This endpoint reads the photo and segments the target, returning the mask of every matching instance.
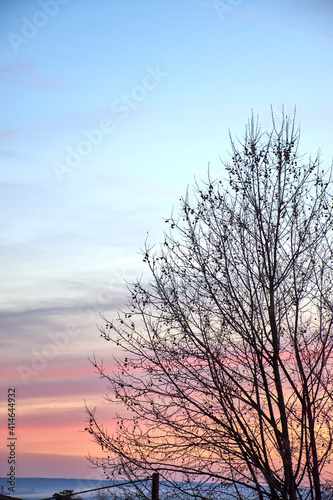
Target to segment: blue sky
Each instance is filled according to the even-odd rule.
[[[266,2],[251,0],[95,0],[2,0],[0,7],[0,76],[1,80],[0,147],[0,243],[2,279],[0,311],[2,370],[1,400],[6,401],[8,387],[17,387],[20,403],[18,430],[21,449],[21,475],[34,475],[34,462],[44,477],[86,475],[84,454],[96,450],[82,431],[84,419],[83,401],[100,404],[107,419],[110,412],[101,399],[106,387],[97,378],[86,357],[94,352],[107,358],[112,355],[98,335],[99,311],[110,316],[126,302],[125,279],[130,280],[145,271],[139,253],[148,234],[150,243],[162,241],[164,222],[194,179],[205,179],[208,163],[214,176],[224,176],[219,158],[228,159],[228,130],[241,137],[252,108],[265,128],[270,126],[270,105],[279,120],[282,104],[289,113],[296,107],[302,131],[301,152],[315,154],[320,147],[324,166],[332,163],[332,72],[333,5],[330,0],[301,0]],[[53,467],[42,462],[49,453],[68,457]],[[0,458],[6,464],[6,456],[0,448]]]

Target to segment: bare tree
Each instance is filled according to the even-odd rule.
[[[272,130],[264,134],[252,116],[242,141],[231,140],[231,161],[224,164],[229,176],[227,181],[208,179],[181,199],[180,215],[166,220],[170,229],[158,251],[146,246],[143,256],[152,276],[148,284],[140,280],[129,286],[131,296],[127,310],[101,328],[103,338],[123,347],[126,357],[119,359],[114,373],[107,374],[94,358],[93,363],[110,384],[110,401],[117,401],[129,409],[118,421],[118,430],[112,437],[98,421],[94,411],[89,411],[89,431],[105,450],[106,456],[94,460],[109,476],[122,474],[133,479],[144,478],[157,469],[167,485],[171,485],[181,493],[204,498],[312,499],[319,500],[328,493],[327,468],[332,452],[333,424],[333,372],[332,359],[333,339],[332,196],[330,192],[331,171],[323,172],[318,156],[305,163],[298,153],[299,129],[295,125],[295,117],[284,116],[279,128],[272,117]]]

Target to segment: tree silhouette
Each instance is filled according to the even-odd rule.
[[[122,475],[137,479],[158,470],[167,485],[177,489],[179,498],[182,492],[202,498],[225,498],[291,499],[309,498],[319,500],[330,492],[326,473],[332,451],[333,425],[333,378],[332,197],[330,193],[331,171],[323,172],[318,156],[305,163],[298,153],[300,131],[295,125],[295,117],[284,116],[280,127],[272,120],[272,129],[264,134],[252,116],[247,126],[243,140],[231,140],[231,161],[223,164],[229,176],[227,181],[209,179],[182,198],[179,217],[172,217],[165,222],[171,227],[158,251],[146,245],[143,255],[151,274],[149,283],[139,280],[129,286],[131,296],[126,313],[119,312],[116,321],[107,321],[101,332],[104,338],[122,347],[127,357],[117,359],[117,369],[110,375],[93,359],[99,374],[108,379],[111,391],[109,398],[132,410],[118,418],[118,429],[112,437],[98,421],[94,411],[89,411],[89,431],[105,451],[106,456],[92,460],[110,476]]]

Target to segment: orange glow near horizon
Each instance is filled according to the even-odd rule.
[[[97,407],[97,414],[112,433],[115,425],[112,418],[118,408],[103,399],[103,392],[107,393],[106,384],[95,375],[93,368],[88,362],[88,371],[85,364],[70,367],[62,372],[59,379],[59,367],[50,365],[35,379],[30,380],[26,387],[21,381],[16,383],[1,381],[2,401],[7,399],[7,387],[16,387],[16,412],[17,464],[18,477],[37,477],[39,471],[48,469],[52,471],[44,477],[73,477],[71,470],[75,471],[75,476],[84,478],[91,474],[91,463],[85,458],[89,455],[94,456],[102,456],[102,450],[91,438],[90,434],[84,430],[87,425],[87,415],[85,409],[85,401],[90,409]],[[5,404],[0,407],[1,437],[3,441],[7,439],[7,409]],[[6,450],[0,452],[1,462],[6,465],[7,461]],[[100,470],[96,472],[95,478],[104,477]],[[39,467],[34,468],[33,464],[35,460]],[[74,463],[73,469],[67,464]]]

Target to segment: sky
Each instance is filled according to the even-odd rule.
[[[8,454],[7,403],[8,389],[16,389],[15,461],[17,477],[101,478],[101,472],[92,468],[85,456],[101,454],[84,429],[86,417],[84,404],[96,409],[100,419],[112,429],[116,408],[104,400],[108,385],[97,376],[89,360],[94,354],[112,371],[114,348],[100,337],[97,326],[103,324],[100,313],[111,319],[127,301],[126,283],[142,275],[149,278],[140,253],[147,238],[150,244],[162,242],[165,219],[178,210],[179,199],[194,182],[206,179],[208,166],[213,177],[225,177],[221,160],[229,160],[229,132],[241,138],[252,109],[264,129],[270,128],[271,107],[278,122],[282,108],[292,114],[295,106],[301,127],[300,151],[308,156],[320,150],[324,169],[332,163],[333,3],[329,0],[283,0],[267,2],[254,0],[0,0],[0,259],[1,271],[0,334],[1,361],[0,404],[0,477],[9,473]]]

